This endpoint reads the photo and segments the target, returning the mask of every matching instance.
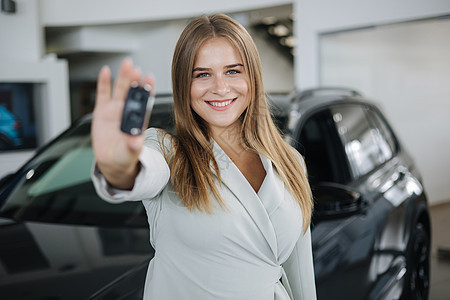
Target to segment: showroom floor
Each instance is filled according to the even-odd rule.
[[[431,270],[431,287],[429,300],[450,300],[450,201],[443,204],[435,205],[430,207],[431,218],[432,222],[432,247]]]

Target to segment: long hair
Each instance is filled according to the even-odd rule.
[[[212,208],[211,194],[224,210],[226,206],[218,190],[214,175],[220,180],[220,171],[214,156],[210,135],[206,126],[201,119],[190,107],[190,90],[195,58],[200,48],[205,41],[217,37],[226,38],[239,52],[248,76],[250,101],[248,106],[241,117],[242,125],[240,132],[245,147],[269,158],[284,183],[300,205],[303,213],[303,227],[305,231],[309,225],[313,206],[310,187],[301,162],[301,155],[283,140],[279,131],[273,122],[265,95],[263,86],[261,65],[259,55],[255,45],[251,37],[242,25],[222,13],[209,16],[200,16],[189,23],[182,33],[176,45],[172,63],[172,78],[176,134],[173,138],[174,151],[168,156],[168,160],[171,165],[171,183],[185,206],[190,210],[197,209],[211,214]]]

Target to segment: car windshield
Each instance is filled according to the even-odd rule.
[[[7,186],[0,197],[1,208],[0,216],[23,221],[32,221],[103,226],[118,226],[147,227],[147,222],[144,208],[141,202],[127,202],[120,204],[110,204],[100,199],[95,192],[90,176],[94,158],[91,145],[90,134],[90,118],[78,123],[41,151],[31,160],[9,181],[9,185],[13,186],[11,191],[6,192]],[[149,126],[163,128],[173,132],[170,104],[160,104],[155,106]]]

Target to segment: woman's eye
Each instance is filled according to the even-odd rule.
[[[200,73],[196,75],[195,78],[201,78],[209,76],[209,74],[207,73]]]
[[[232,75],[240,73],[238,70],[230,70],[226,73]]]

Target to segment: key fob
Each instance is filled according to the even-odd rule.
[[[143,87],[138,85],[137,83],[132,83],[132,87],[129,89],[125,103],[121,123],[121,131],[128,134],[133,135],[138,135],[142,133],[143,127],[147,125],[153,106],[155,100],[155,96],[150,96],[151,87],[147,85]]]

